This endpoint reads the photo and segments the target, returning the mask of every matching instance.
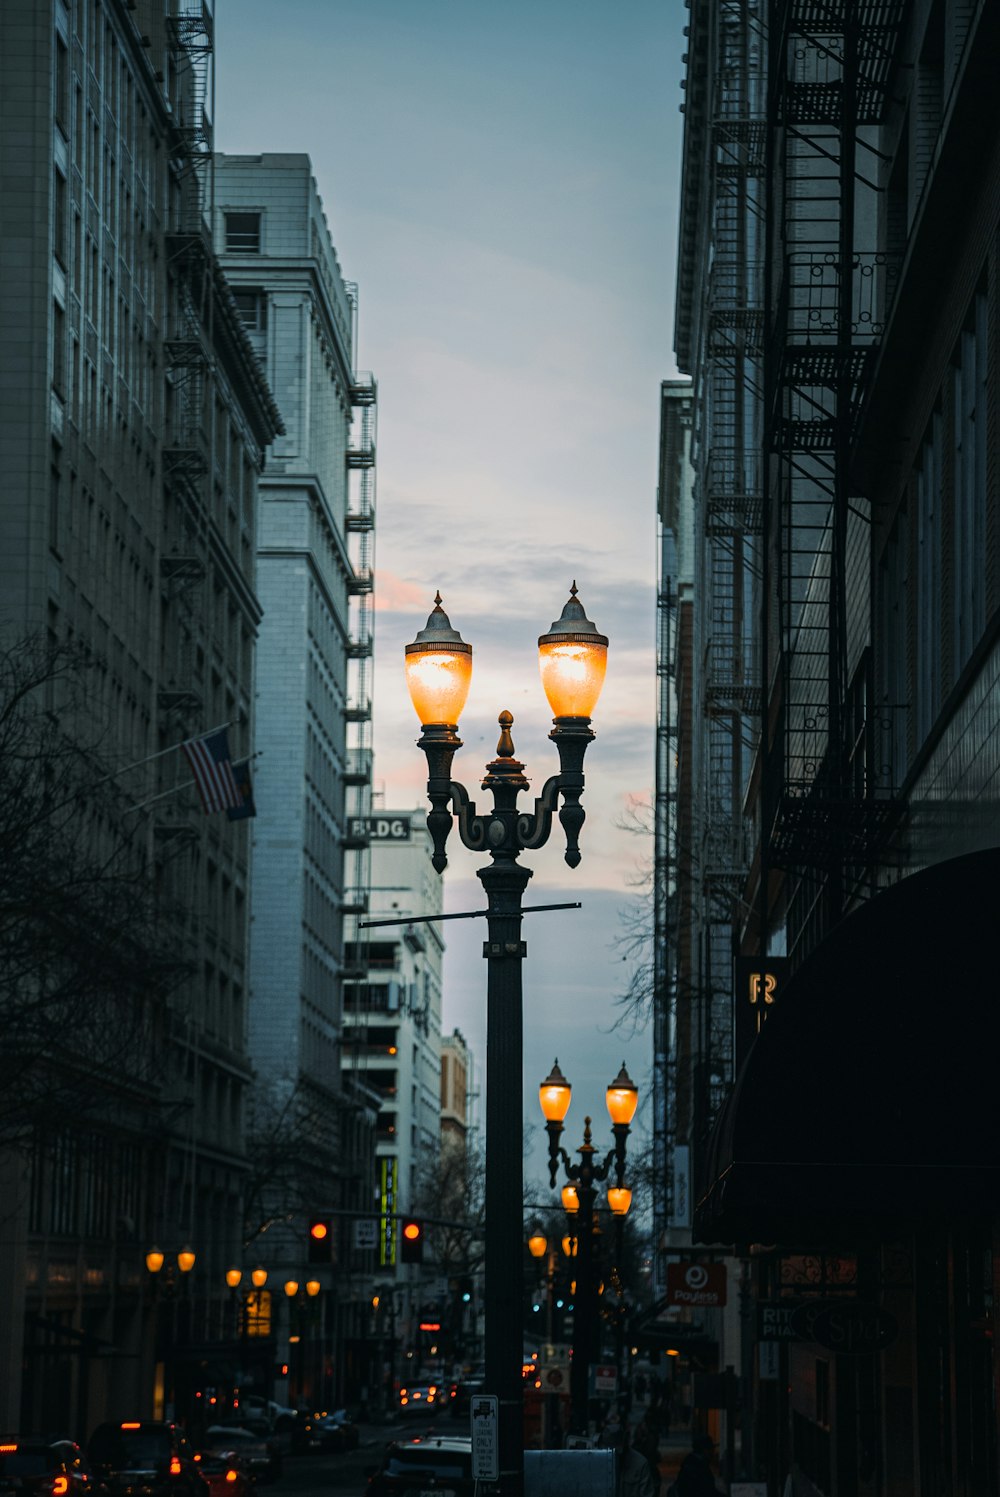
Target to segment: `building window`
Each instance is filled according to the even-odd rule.
[[[65,316],[62,306],[57,302],[53,302],[52,329],[52,385],[61,398],[65,398],[65,374],[66,352]]]
[[[918,744],[926,739],[940,710],[942,699],[942,487],[942,417],[939,409],[934,415],[922,449],[920,466],[916,476],[917,519],[916,676],[916,723]]]
[[[953,366],[954,473],[954,568],[952,637],[954,644],[953,668],[956,680],[985,629],[986,555],[986,527],[987,389],[986,360],[988,331],[986,294],[977,294],[955,352]]]
[[[228,212],[224,215],[225,221],[225,246],[227,252],[260,254],[261,250],[261,214],[257,212]]]
[[[67,180],[57,168],[54,172],[54,193],[53,246],[55,257],[64,269],[68,268],[69,261],[67,249]]]
[[[255,334],[267,333],[267,297],[261,290],[234,290],[234,300],[241,319],[248,333]]]
[[[54,109],[55,118],[65,139],[69,140],[69,66],[68,49],[62,37],[57,34],[55,41],[54,94],[55,92]]]

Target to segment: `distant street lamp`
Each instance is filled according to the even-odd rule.
[[[589,1367],[597,1354],[597,1291],[593,1249],[596,1185],[605,1182],[614,1163],[615,1183],[608,1188],[609,1207],[616,1217],[623,1217],[631,1202],[631,1191],[624,1182],[627,1139],[638,1102],[638,1090],[623,1064],[620,1073],[606,1089],[606,1101],[616,1143],[601,1163],[595,1163],[590,1116],[586,1117],[583,1143],[577,1151],[581,1161],[574,1165],[560,1141],[571,1098],[571,1086],[555,1061],[549,1076],[540,1084],[539,1097],[549,1139],[550,1187],[555,1187],[560,1162],[575,1193],[576,1236],[578,1253],[571,1380],[571,1416],[576,1433],[587,1433]],[[562,1188],[565,1205],[567,1187]]]
[[[518,811],[517,798],[529,786],[511,739],[512,714],[501,712],[497,757],[488,764],[482,788],[492,793],[493,809],[479,814],[464,787],[451,779],[452,760],[461,745],[457,724],[471,685],[472,649],[452,627],[438,594],[425,626],[405,649],[407,685],[423,730],[418,745],[427,757],[433,866],[440,874],[448,863],[444,847],[456,816],[462,843],[471,851],[489,856],[492,862],[476,871],[487,897],[487,1092],[485,1198],[486,1342],[486,1391],[499,1397],[499,1490],[514,1497],[523,1490],[522,1411],[522,1336],[520,1314],[522,1163],[522,960],[527,951],[521,940],[522,896],[532,873],[517,862],[521,852],[541,848],[547,841],[557,812],[566,837],[565,862],[574,869],[581,862],[578,841],[585,814],[579,802],[584,788],[583,758],[594,735],[589,722],[604,682],[608,641],[586,616],[574,583],[561,616],[538,641],[541,681],[555,718],[550,736],[559,753],[559,772],[546,782],[531,811]]]

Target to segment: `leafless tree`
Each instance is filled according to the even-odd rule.
[[[158,907],[146,839],[137,817],[130,816],[88,708],[97,669],[78,651],[30,638],[0,651],[0,1143],[22,1143],[41,1127],[53,1131],[75,1124],[95,1110],[110,1110],[133,1089],[150,1088],[159,1011],[165,996],[184,972],[170,952],[168,913]]]
[[[614,1027],[633,1033],[645,1025],[651,1014],[654,997],[654,874],[652,858],[646,855],[640,859],[629,883],[638,891],[638,899],[620,910],[620,926],[614,945],[627,969],[621,989],[614,1000],[619,1013]],[[616,825],[637,838],[653,840],[653,806],[634,798]]]

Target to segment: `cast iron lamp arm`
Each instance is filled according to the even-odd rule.
[[[517,823],[517,835],[519,844],[523,850],[535,850],[544,846],[550,836],[553,819],[559,808],[559,798],[562,787],[562,774],[556,774],[547,780],[540,795],[535,800],[533,811],[520,813]]]

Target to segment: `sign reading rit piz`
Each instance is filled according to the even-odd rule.
[[[667,1306],[723,1307],[727,1302],[727,1270],[724,1264],[680,1263],[667,1265]]]

